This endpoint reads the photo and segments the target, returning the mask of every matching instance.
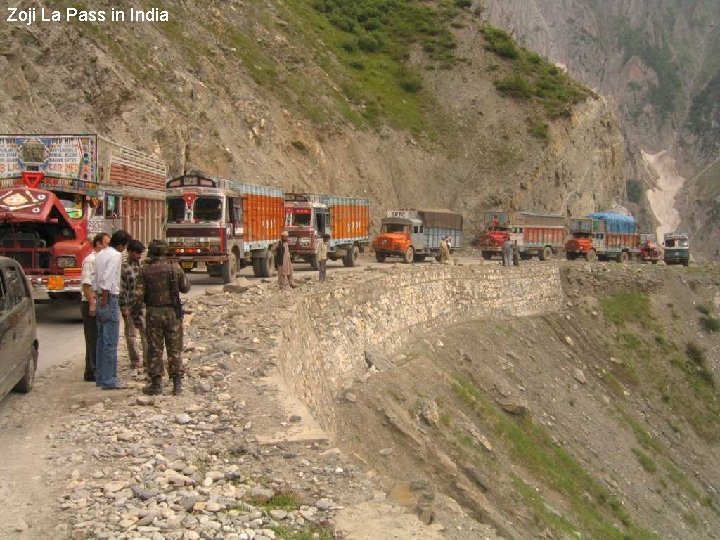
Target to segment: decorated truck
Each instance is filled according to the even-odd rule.
[[[444,237],[449,237],[451,250],[459,246],[462,240],[463,219],[462,215],[446,209],[420,209],[416,210],[391,210],[387,212],[387,217],[382,219],[380,232],[375,238],[372,245],[377,261],[384,262],[387,257],[400,257],[404,263],[423,260],[429,256],[435,257],[439,260],[440,242]]]
[[[0,135],[0,255],[14,258],[22,265],[34,288],[37,299],[46,294],[52,299],[80,297],[82,262],[91,250],[89,239],[98,232],[112,232],[123,227],[135,237],[146,243],[161,236],[164,204],[165,165],[160,159],[118,144],[98,135],[84,134],[80,135]]]
[[[286,216],[285,229],[288,233],[290,250],[293,260],[302,260],[309,263],[313,269],[319,268],[316,251],[318,239],[327,234],[331,236],[328,246],[328,260],[336,260],[341,259],[345,267],[352,267],[356,265],[360,254],[369,244],[370,212],[368,199],[300,193],[285,193],[285,208]]]
[[[569,261],[582,257],[589,261],[614,259],[621,263],[627,261],[632,257],[637,257],[640,253],[640,236],[637,231],[637,224],[633,216],[612,212],[596,212],[589,215],[585,218],[570,219],[569,229],[572,237],[565,243],[566,256]]]
[[[666,264],[681,264],[684,266],[688,266],[690,261],[689,238],[687,234],[681,233],[669,233],[664,235],[663,243],[664,251],[663,259]]]
[[[284,192],[278,188],[254,185],[235,180],[214,177],[195,171],[168,180],[166,185],[167,207],[167,217],[165,233],[169,247],[169,256],[177,259],[184,270],[189,271],[203,263],[209,275],[223,278],[224,284],[232,281],[243,267],[252,265],[255,277],[271,277],[275,272],[273,246],[279,239],[284,227]]]
[[[548,260],[562,249],[566,236],[565,219],[562,215],[519,211],[490,211],[485,213],[484,220],[484,229],[480,236],[477,246],[480,250],[484,259],[489,260],[495,255],[501,255],[503,245],[508,238],[513,242],[517,241],[521,258],[526,259],[536,256],[541,260]]]

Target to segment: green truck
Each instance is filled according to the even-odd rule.
[[[683,233],[672,233],[670,234],[665,234],[663,243],[664,253],[664,262],[669,265],[672,264],[681,264],[688,267],[690,258],[689,243],[688,235]]]

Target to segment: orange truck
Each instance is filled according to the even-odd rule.
[[[319,267],[316,251],[318,239],[327,234],[331,236],[328,246],[328,259],[334,261],[340,259],[346,267],[356,266],[360,254],[369,244],[370,212],[369,199],[299,193],[285,193],[285,208],[286,216],[285,229],[289,234],[289,245],[293,260],[302,260],[309,263],[314,270]]]
[[[0,255],[14,258],[20,263],[33,286],[36,298],[42,299],[46,293],[50,299],[79,299],[81,291],[81,269],[83,260],[91,251],[89,239],[99,232],[112,232],[122,227],[144,243],[161,236],[165,194],[166,165],[158,158],[121,145],[95,134],[67,135],[0,135]]]
[[[443,238],[449,237],[451,249],[460,245],[462,238],[463,219],[462,215],[446,209],[419,209],[417,210],[390,210],[382,221],[380,233],[376,236],[373,242],[373,247],[377,262],[384,262],[387,257],[400,257],[404,263],[423,260],[429,256],[435,257],[439,260],[440,243]]]
[[[477,244],[484,259],[489,260],[495,255],[501,255],[503,245],[508,238],[512,241],[517,241],[521,258],[526,259],[536,256],[541,260],[546,260],[551,258],[561,250],[566,237],[565,220],[562,215],[517,211],[490,211],[485,213],[484,229]]]
[[[191,172],[167,181],[167,221],[165,231],[169,249],[169,255],[177,260],[185,271],[190,271],[203,263],[209,275],[223,278],[224,283],[230,283],[242,268],[252,265],[255,277],[269,277],[275,274],[273,244],[278,241],[283,230],[285,217],[283,190],[278,188],[254,185],[234,180],[212,177],[199,172]]]
[[[583,258],[589,261],[604,260],[616,260],[621,263],[640,255],[640,237],[635,219],[631,216],[614,212],[596,212],[589,215],[585,218],[575,218],[570,220],[569,230],[572,237],[565,244],[566,256],[568,260]]]

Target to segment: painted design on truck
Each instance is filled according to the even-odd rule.
[[[325,234],[329,234],[331,238],[328,244],[328,259],[333,260],[342,259],[344,266],[351,267],[356,266],[359,256],[369,244],[369,226],[370,222],[369,199],[301,193],[285,193],[285,229],[289,234],[288,242],[293,260],[302,260],[309,263],[313,269],[319,268],[316,251],[318,240]]]
[[[164,163],[154,157],[120,145],[97,135],[0,135],[0,254],[14,258],[22,265],[36,292],[45,292],[52,298],[80,296],[81,263],[91,250],[88,239],[98,232],[109,232],[122,228],[145,243],[161,236],[165,173]]]
[[[166,185],[167,221],[165,231],[171,254],[187,272],[203,263],[209,275],[222,277],[225,284],[233,280],[241,269],[251,264],[255,277],[269,277],[275,273],[273,247],[282,233],[285,219],[283,194],[282,189],[249,184],[235,180],[208,176],[201,172],[196,171],[168,180]]]

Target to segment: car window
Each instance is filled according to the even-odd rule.
[[[28,296],[23,277],[15,266],[9,266],[3,269],[3,276],[6,289],[6,299],[5,303],[7,309],[11,309]]]

